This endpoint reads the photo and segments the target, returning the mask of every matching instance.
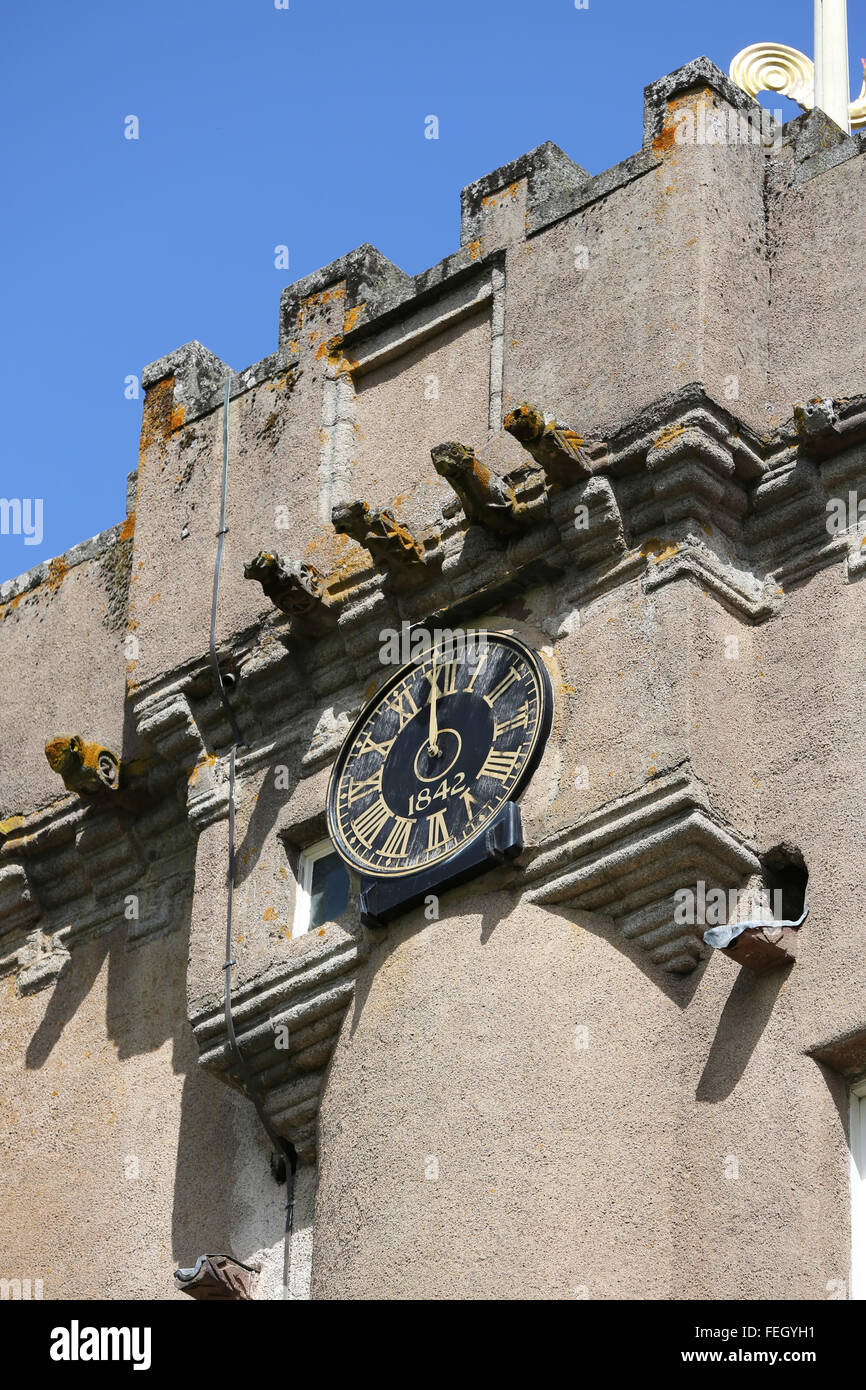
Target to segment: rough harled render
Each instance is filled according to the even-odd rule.
[[[0,658],[8,678],[1,710],[0,921],[4,1259],[45,1279],[45,1297],[186,1297],[289,1297],[820,1298],[849,1268],[846,1082],[866,1070],[866,957],[858,914],[865,860],[856,800],[865,755],[862,525],[827,528],[828,504],[866,489],[866,254],[859,228],[866,199],[866,135],[846,136],[819,112],[761,132],[761,109],[704,57],[647,87],[642,150],[595,178],[549,142],[462,190],[460,249],[414,279],[365,245],[283,291],[276,352],[238,373],[194,341],[148,366],[138,469],[126,522],[0,589]],[[432,618],[442,626],[509,629],[543,654],[556,694],[553,733],[521,803],[525,848],[518,859],[443,897],[436,921],[415,909],[385,930],[362,927],[357,910],[292,940],[298,853],[324,835],[327,773],[351,721],[382,680],[381,632]],[[281,1249],[285,1191],[268,1172],[269,1146],[237,1071],[223,1012],[231,725],[214,684],[209,642],[227,377],[230,381],[228,507],[215,645],[238,727],[232,1002],[240,1048],[270,1125],[298,1154],[293,1247]],[[676,890],[691,885],[804,894],[806,923],[717,951],[674,912]],[[196,1266],[217,1251],[238,1263]]]

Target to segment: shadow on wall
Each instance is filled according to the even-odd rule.
[[[723,1009],[709,1054],[696,1090],[696,1101],[708,1103],[721,1102],[729,1096],[739,1082],[768,1022],[781,989],[791,970],[790,966],[765,975],[758,975],[746,968],[741,968]]]
[[[579,909],[566,903],[558,904],[545,904],[545,911],[579,927],[606,941],[630,961],[646,978],[653,986],[659,989],[683,1011],[687,1007],[699,986],[709,960],[699,960],[694,971],[686,975],[669,974],[660,966],[651,961],[645,950],[637,942],[622,935],[613,918],[603,914]]]
[[[178,1264],[189,1263],[203,1250],[231,1252],[233,1205],[233,1109],[249,1104],[199,1067],[197,1047],[186,1016],[186,976],[191,902],[177,903],[183,915],[174,930],[127,951],[125,922],[110,933],[74,946],[69,966],[56,983],[44,1015],[26,1050],[26,1067],[37,1070],[46,1063],[64,1031],[84,1003],[107,960],[106,1035],[116,1048],[118,1066],[95,1074],[113,1089],[121,1085],[128,1095],[135,1090],[138,1074],[133,1059],[160,1049],[168,1040],[172,1040],[171,1069],[184,1077],[180,1101],[168,1101],[155,1126],[153,1119],[143,1122],[139,1157],[146,1162],[149,1149],[158,1148],[162,1158],[177,1145],[171,1217],[172,1256]],[[142,1217],[153,1241],[160,1246],[167,1240],[168,1213],[157,1208]],[[153,1095],[155,1075],[152,1065],[142,1082],[150,1099]]]
[[[268,840],[281,812],[297,786],[298,772],[293,763],[291,771],[285,763],[273,762],[263,775],[243,839],[236,847],[235,860],[235,886],[240,886],[257,866],[262,849]],[[280,777],[280,786],[277,790],[278,773]]]

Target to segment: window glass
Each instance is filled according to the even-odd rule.
[[[301,852],[298,863],[295,912],[292,935],[296,936],[340,918],[348,907],[350,892],[350,879],[348,871],[334,849],[329,838],[309,846]]]
[[[335,851],[316,859],[313,863],[310,893],[310,927],[315,928],[327,922],[337,920],[343,913],[348,905],[349,895],[349,878],[347,870]]]

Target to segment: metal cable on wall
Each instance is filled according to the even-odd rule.
[[[295,1147],[276,1133],[266,1114],[261,1095],[244,1058],[235,1032],[232,1010],[232,968],[236,962],[232,958],[233,897],[235,870],[235,789],[237,748],[243,745],[243,737],[234,711],[228,697],[216,650],[216,634],[220,581],[224,539],[228,529],[226,523],[229,448],[229,408],[232,376],[228,374],[225,384],[223,415],[223,451],[220,518],[214,573],[210,636],[210,657],[217,690],[232,731],[232,743],[229,756],[229,803],[228,822],[229,838],[227,876],[227,903],[224,971],[225,975],[225,1019],[230,1048],[246,1095],[253,1103],[261,1123],[281,1161],[274,1173],[281,1182],[285,1176],[287,1187],[286,1235],[290,1238],[293,1226],[294,1194],[294,1177],[297,1161]]]

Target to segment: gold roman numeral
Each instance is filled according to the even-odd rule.
[[[393,694],[387,701],[388,707],[396,712],[400,721],[399,728],[401,733],[405,725],[419,712],[410,690],[403,690]]]
[[[413,819],[408,819],[401,817],[397,817],[396,822],[387,839],[381,848],[380,852],[383,856],[394,857],[404,857],[408,852],[408,844],[412,828],[417,822]]]
[[[393,738],[382,743],[374,742],[368,732],[363,743],[358,747],[357,752],[359,756],[364,753],[369,752],[377,752],[384,760],[397,738]]]
[[[461,795],[466,811],[468,821],[472,820],[474,814],[471,807],[477,804],[476,799],[467,791],[461,793]]]
[[[486,776],[494,778],[504,783],[510,778],[520,757],[520,750],[513,752],[503,752],[492,748],[479,772],[479,777]]]
[[[384,827],[392,814],[383,798],[379,796],[352,824],[352,829],[356,836],[367,848],[372,849],[372,842]]]
[[[458,662],[454,660],[438,668],[436,677],[438,689],[442,695],[448,695],[456,692]]]
[[[350,777],[347,790],[347,803],[350,807],[354,802],[373,791],[381,791],[384,764],[382,764],[374,775],[362,780],[358,781]]]
[[[493,737],[495,739],[508,730],[528,726],[529,712],[528,705],[524,704],[515,716],[501,723],[495,720]]]
[[[445,824],[445,811],[438,811],[428,819],[428,851],[435,850],[450,838]]]
[[[474,666],[474,670],[470,680],[465,689],[466,692],[472,692],[477,678],[486,662],[489,654],[489,649],[485,646]]]
[[[505,692],[512,684],[521,680],[522,673],[515,667],[511,667],[506,675],[494,689],[489,694],[482,696],[491,708],[494,704]]]

